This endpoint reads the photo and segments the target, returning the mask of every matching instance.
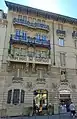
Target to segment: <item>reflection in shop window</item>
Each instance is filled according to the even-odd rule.
[[[48,94],[47,90],[39,89],[37,90],[35,90],[34,93],[34,97],[35,107],[36,105],[39,109],[40,107],[40,105],[42,105],[42,109],[45,109],[43,110],[47,109],[48,101]]]

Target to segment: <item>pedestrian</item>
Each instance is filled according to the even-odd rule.
[[[71,102],[70,107],[70,111],[72,116],[75,116],[76,113],[75,108],[75,104],[74,106],[73,102]]]

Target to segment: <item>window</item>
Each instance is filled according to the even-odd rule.
[[[24,103],[24,99],[25,91],[23,90],[21,90],[21,103]]]
[[[18,29],[16,29],[16,36],[20,36],[20,30]]]
[[[36,58],[40,58],[41,56],[41,55],[40,51],[36,51],[36,55],[35,53],[36,57]]]
[[[64,46],[64,39],[63,38],[59,38],[58,42],[59,46]]]
[[[18,104],[19,102],[19,96],[20,90],[18,89],[14,89],[13,96],[13,104]]]
[[[18,15],[18,19],[22,19],[22,15]]]
[[[36,39],[39,40],[40,40],[40,34],[36,34]]]
[[[65,66],[65,53],[60,53],[60,62],[61,66]]]
[[[75,27],[73,27],[73,31],[76,31],[77,33],[77,28]]]
[[[15,90],[9,90],[8,92],[7,103],[10,104],[10,103],[15,104],[15,105],[20,103],[24,103],[24,101],[25,91],[23,90],[17,89],[13,89]]]
[[[63,24],[58,24],[58,28],[59,30],[63,30]]]
[[[77,40],[74,41],[75,45],[75,48],[77,48]]]
[[[14,48],[14,56],[19,56],[20,55],[20,51],[22,51],[18,48]]]
[[[33,22],[35,23],[36,22],[36,18],[33,18]]]
[[[41,19],[37,19],[37,22],[40,23],[41,23]]]
[[[9,90],[8,93],[7,103],[10,104],[11,103],[12,91],[13,90]]]
[[[46,52],[44,51],[41,52],[41,57],[44,58],[46,58]]]
[[[30,17],[28,17],[28,21],[31,22],[32,22],[32,18]]]
[[[23,20],[27,20],[27,16],[23,16]]]
[[[46,40],[46,35],[42,35],[42,38],[45,42]]]
[[[42,20],[42,23],[45,24],[45,20]]]

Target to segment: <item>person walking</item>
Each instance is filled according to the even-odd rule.
[[[76,113],[75,106],[73,103],[74,102],[71,102],[70,107],[70,111],[72,116],[75,116]]]

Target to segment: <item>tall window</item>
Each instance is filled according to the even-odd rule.
[[[18,15],[18,19],[22,19],[22,15]]]
[[[63,30],[63,24],[58,24],[58,28],[59,30]]]
[[[20,90],[18,89],[14,89],[13,96],[13,104],[18,104],[19,102],[19,98]]]
[[[59,38],[58,41],[58,45],[60,46],[64,46],[64,39],[63,38]]]
[[[77,40],[74,41],[75,45],[75,48],[77,48]]]
[[[60,62],[61,66],[65,66],[65,53],[60,53]]]
[[[40,23],[41,23],[41,19],[37,19],[37,22]]]
[[[23,90],[21,90],[21,103],[25,103],[24,102],[25,91]]]
[[[23,16],[23,20],[27,20],[27,16]]]
[[[7,103],[10,104],[11,103],[12,91],[13,90],[9,90],[8,93]]]
[[[8,92],[7,103],[10,104],[12,104],[10,103],[17,105],[15,104],[24,103],[24,101],[25,91],[23,90],[17,89],[13,89],[15,90],[9,90]]]

